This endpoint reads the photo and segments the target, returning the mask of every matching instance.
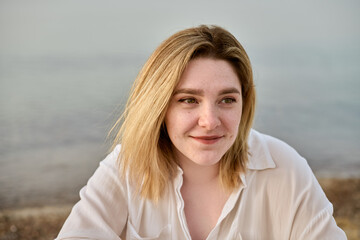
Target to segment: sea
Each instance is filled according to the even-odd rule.
[[[0,58],[0,209],[57,204],[73,203],[79,199],[78,192],[95,170],[102,159],[107,155],[112,141],[106,136],[123,109],[132,83],[148,56],[143,55],[60,56],[9,56]],[[360,73],[358,62],[344,61],[340,63],[330,59],[314,59],[309,62],[302,59],[281,59],[277,61],[269,61],[255,57],[253,63],[255,84],[257,91],[257,107],[254,128],[261,132],[271,135],[285,141],[305,157],[317,177],[334,177],[339,178],[360,177]]]

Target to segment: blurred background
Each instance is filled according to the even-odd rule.
[[[71,203],[77,201],[79,191],[108,152],[110,144],[106,139],[109,130],[121,111],[131,85],[141,67],[155,48],[165,39],[179,30],[201,24],[214,24],[224,27],[235,35],[245,48],[252,62],[258,99],[255,125],[256,129],[286,141],[307,159],[318,178],[360,178],[360,47],[360,1],[354,1],[266,1],[164,1],[96,1],[92,0],[32,1],[0,0],[0,209]]]

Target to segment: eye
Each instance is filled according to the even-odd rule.
[[[236,99],[235,98],[231,98],[227,97],[229,98],[225,98],[221,100],[221,103],[229,104],[237,102],[236,101]]]
[[[188,104],[193,104],[197,103],[197,100],[194,98],[182,98],[184,99],[180,99],[179,102],[185,103]]]

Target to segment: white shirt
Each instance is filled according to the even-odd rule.
[[[231,194],[224,207],[216,225],[207,237],[208,240],[225,239],[260,240],[303,239],[346,239],[345,233],[338,227],[332,215],[333,209],[307,163],[296,151],[285,143],[279,140],[252,130],[249,139],[249,164],[246,174],[240,176],[244,184]],[[155,239],[178,240],[191,239],[187,225],[184,210],[184,203],[180,191],[182,184],[182,171],[179,167],[177,176],[166,190],[164,195],[157,205],[151,201],[135,195],[135,188],[126,180],[121,180],[118,174],[117,161],[120,149],[120,145],[101,162],[99,167],[80,193],[81,200],[73,207],[72,211],[60,232],[57,239],[144,239],[148,240]]]

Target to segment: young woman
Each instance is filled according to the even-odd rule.
[[[206,239],[346,239],[344,232],[338,228],[332,215],[333,209],[305,160],[293,149],[284,142],[251,129],[255,107],[255,92],[250,61],[243,47],[229,32],[219,27],[201,26],[184,30],[172,36],[161,44],[148,60],[135,81],[124,113],[115,126],[118,132],[115,138],[113,151],[101,162],[99,168],[80,192],[81,199],[74,207],[59,234],[58,239]]]

